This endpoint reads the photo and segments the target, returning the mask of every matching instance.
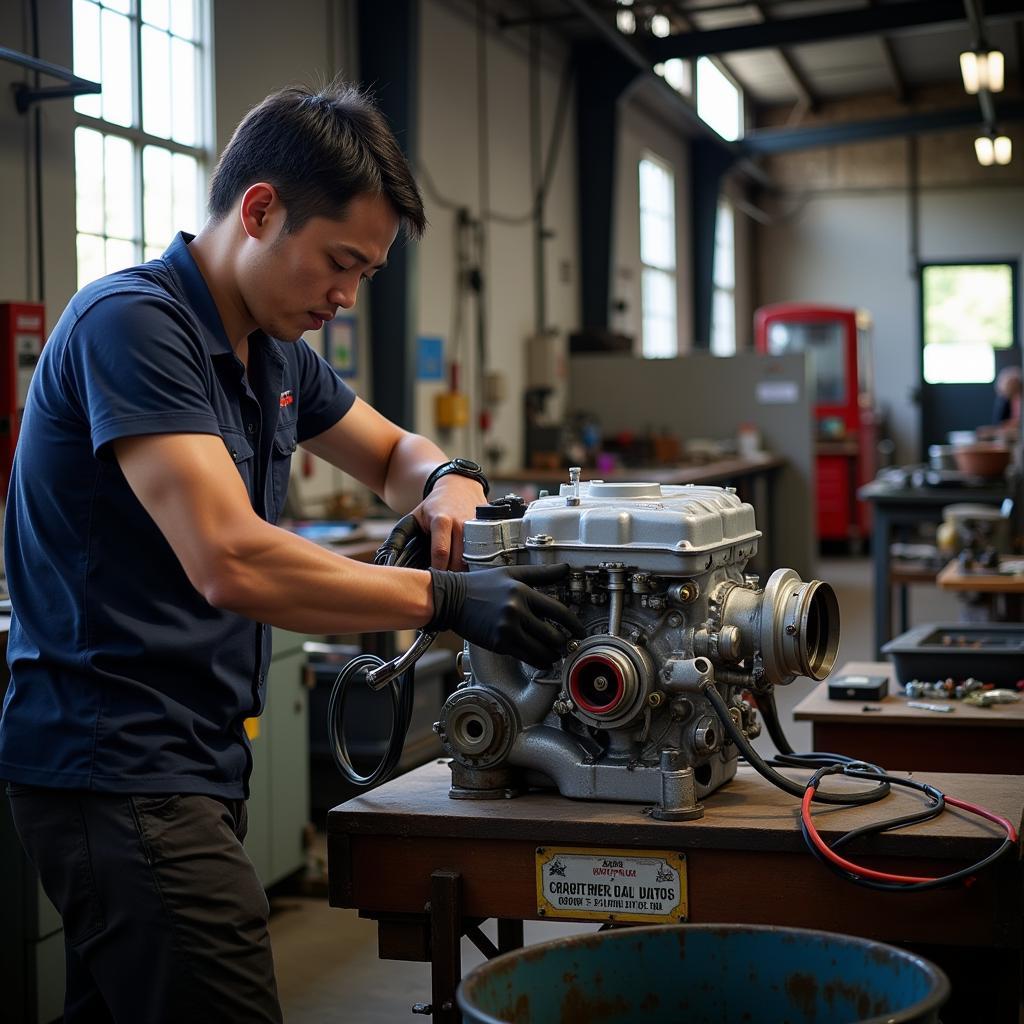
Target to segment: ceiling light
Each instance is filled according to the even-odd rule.
[[[1003,91],[1005,83],[1005,65],[1003,52],[996,50],[988,51],[980,48],[975,50],[967,51],[960,54],[960,64],[965,91],[972,96],[983,89],[993,93]]]
[[[1004,56],[1002,52],[997,50],[993,50],[988,53],[987,67],[988,75],[988,83],[987,87],[990,92],[995,93],[1002,92],[1004,88]]]
[[[972,96],[979,91],[980,81],[978,66],[978,54],[973,51],[966,51],[960,54],[960,65],[965,91]]]
[[[650,23],[650,28],[653,35],[660,38],[664,38],[669,36],[671,32],[671,24],[668,17],[664,15],[658,14],[652,17]]]
[[[980,136],[975,139],[975,149],[978,162],[983,166],[990,166],[995,162],[994,147],[994,143],[992,138],[987,136]]]
[[[995,162],[1000,165],[1006,165],[1011,162],[1012,154],[1012,143],[1010,138],[1006,136],[997,136],[994,140],[993,146]]]
[[[616,25],[619,31],[625,34],[634,34],[636,30],[636,21],[634,13],[630,10],[624,10],[620,9],[616,15]]]
[[[666,81],[680,93],[689,94],[691,90],[690,83],[690,65],[681,58],[671,58],[664,62],[663,75]]]

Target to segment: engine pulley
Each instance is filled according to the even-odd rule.
[[[582,643],[572,659],[567,659],[564,670],[564,686],[575,706],[576,717],[603,728],[619,727],[636,718],[641,711],[652,684],[653,667],[649,657],[643,649],[619,637],[603,634],[588,638]]]

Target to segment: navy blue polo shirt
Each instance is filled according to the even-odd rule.
[[[5,525],[5,564],[14,611],[7,653],[12,675],[0,721],[0,778],[23,784],[133,793],[191,792],[231,798],[247,797],[251,755],[242,723],[262,710],[271,629],[240,615],[213,607],[194,589],[165,538],[132,492],[112,454],[111,442],[121,437],[163,433],[203,433],[222,437],[258,515],[273,524],[281,512],[288,485],[290,460],[297,444],[333,426],[353,404],[354,394],[304,341],[284,343],[257,332],[249,337],[249,375],[231,349],[208,288],[187,248],[191,236],[180,234],[160,258],[91,283],[72,298],[44,348],[29,391],[11,481]]]

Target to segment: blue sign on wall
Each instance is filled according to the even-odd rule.
[[[417,380],[444,380],[444,346],[442,337],[418,337],[417,342]]]

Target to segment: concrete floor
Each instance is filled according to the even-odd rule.
[[[429,965],[377,959],[375,923],[359,919],[355,912],[330,909],[322,899],[283,897],[272,900],[271,932],[284,1017],[288,1024],[324,1024],[341,1021],[350,1024],[380,1024],[428,1019],[410,1016],[412,1003],[430,1001]],[[842,639],[840,662],[872,659],[872,600],[870,562],[865,558],[822,559],[816,576],[831,583],[838,593],[842,619]],[[911,623],[957,620],[956,600],[932,587],[911,587]],[[792,708],[805,696],[810,683],[798,679],[793,685],[778,688],[776,697],[786,733],[795,750],[810,748],[810,725],[792,722]],[[570,933],[592,930],[592,926],[526,922],[526,941],[531,944]],[[480,953],[466,940],[463,941],[464,972],[484,961]],[[772,750],[766,736],[755,744],[763,754]],[[483,929],[494,939],[492,921]]]

